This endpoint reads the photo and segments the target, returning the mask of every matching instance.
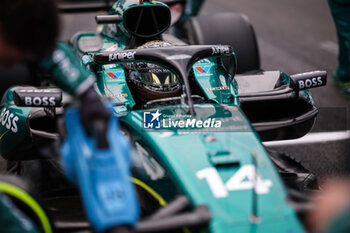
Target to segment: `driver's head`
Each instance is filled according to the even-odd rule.
[[[174,97],[181,95],[182,87],[176,74],[172,72],[168,69],[159,65],[149,63],[141,62],[136,62],[125,65],[129,77],[128,79],[129,87],[133,90],[135,94],[141,102],[147,102],[152,100],[159,99]],[[169,47],[173,46],[169,43],[164,41],[156,41],[158,40],[148,42],[137,48],[140,49],[155,48],[164,47]]]
[[[59,24],[57,6],[56,8],[55,0],[0,0],[0,65],[9,67],[19,62],[34,59],[39,59],[50,54],[54,48],[58,32]]]

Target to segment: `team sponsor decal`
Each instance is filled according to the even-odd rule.
[[[119,79],[123,73],[123,71],[118,71],[116,72],[106,72],[107,75],[112,79]]]
[[[17,91],[22,95],[20,95],[21,101],[24,105],[29,106],[37,106],[50,107],[58,105],[61,99],[60,97],[60,93],[58,90],[40,89],[22,89]],[[50,95],[52,96],[39,96],[43,94]]]
[[[205,66],[196,66],[194,67],[196,71],[197,70],[199,73],[203,74],[207,74],[209,71],[211,67],[211,65],[207,65]]]
[[[210,87],[206,89],[209,91],[216,91],[227,90],[231,89],[227,86],[223,86],[219,87]]]
[[[103,68],[106,70],[112,69],[117,67],[117,64],[105,64],[107,65],[103,65]]]
[[[19,117],[15,115],[16,114],[10,112],[8,109],[4,108],[3,108],[0,114],[0,124],[4,127],[6,127],[9,131],[10,129],[13,133],[17,133],[18,131],[17,122],[19,119]]]
[[[322,86],[323,84],[323,82],[322,77],[313,77],[315,78],[310,78],[302,80],[298,80],[298,83],[299,89],[312,88],[310,87]]]
[[[24,98],[24,104],[28,106],[56,106],[56,98],[52,96],[50,97],[38,97],[40,96],[33,97],[27,96],[25,97]]]
[[[129,52],[123,52],[113,53],[109,54],[109,61],[119,60],[130,59],[134,59],[134,57],[136,53],[136,51],[131,51]]]
[[[112,46],[106,49],[106,51],[108,51],[112,52],[118,50],[119,49],[118,45],[119,46],[117,42],[116,44],[115,44]]]
[[[149,73],[170,73],[170,71],[168,69],[164,68],[156,68],[148,70]]]
[[[43,89],[19,89],[21,90],[17,90],[19,94],[20,101],[21,101],[23,105],[30,106],[39,106],[50,107],[55,106],[59,104],[61,100],[61,92],[57,90]]]
[[[178,128],[182,129],[189,128],[221,128],[222,122],[219,120],[214,119],[216,118],[209,118],[205,120],[198,119],[192,118],[182,118],[178,119],[172,118],[162,119],[162,113],[159,113],[159,110],[156,111],[144,112],[144,122],[143,127],[146,129],[158,129],[160,128],[165,129]]]
[[[229,47],[227,46],[214,46],[216,47],[212,47],[212,55],[223,54],[229,54]]]
[[[126,93],[120,93],[118,94],[112,94],[104,95],[104,97],[114,98],[119,97],[117,98],[122,97],[126,97],[129,95]]]

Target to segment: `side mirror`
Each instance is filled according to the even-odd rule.
[[[32,87],[18,87],[13,93],[13,99],[15,103],[17,106],[30,107],[60,107],[62,103],[62,91],[58,89],[52,89],[54,88],[46,89],[39,89]]]

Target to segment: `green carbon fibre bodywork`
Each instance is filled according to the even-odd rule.
[[[130,135],[135,152],[133,154],[133,176],[146,184],[169,203],[177,194],[184,194],[190,199],[193,206],[201,204],[207,205],[211,213],[212,217],[208,230],[215,233],[244,232],[273,232],[277,229],[281,232],[304,232],[295,212],[286,202],[286,190],[258,136],[243,113],[239,109],[239,100],[237,96],[238,87],[236,82],[228,77],[224,69],[211,59],[204,59],[193,66],[195,78],[208,99],[215,99],[219,104],[195,105],[195,109],[204,107],[212,109],[216,118],[225,118],[227,124],[234,126],[231,130],[223,132],[189,132],[158,132],[143,129],[143,111],[139,110],[133,111],[129,110],[136,104],[128,87],[122,67],[118,64],[101,65],[96,73],[97,77],[96,89],[100,95],[110,97],[114,103],[125,103],[125,106],[115,106],[115,112],[118,116]],[[250,218],[253,210],[253,189],[249,188],[242,190],[228,190],[225,197],[215,197],[206,177],[198,177],[200,171],[216,171],[224,185],[242,168],[253,164],[253,152],[257,158],[258,173],[264,181],[269,180],[272,184],[267,194],[257,194],[257,213],[261,222],[255,223],[251,222]],[[25,127],[30,108],[21,108],[14,106],[10,90],[3,100],[1,112],[5,108],[16,114],[20,118],[17,122],[18,132],[5,134],[0,141],[0,148],[11,150],[21,138],[25,137]],[[177,114],[182,108],[176,105],[146,110]],[[154,169],[155,177],[151,177],[150,172],[145,168],[147,163]],[[228,117],[222,112],[224,108],[234,114]],[[206,137],[215,137],[215,142],[207,142]],[[196,66],[206,70],[205,74],[198,71]],[[0,127],[0,135],[4,133],[6,128]],[[140,153],[140,147],[143,148],[145,154]],[[211,89],[217,87],[225,87],[218,90]],[[118,76],[113,78],[109,73]],[[201,229],[190,229],[194,232]]]
[[[140,110],[131,110],[135,105],[135,101],[126,81],[125,73],[121,64],[114,64],[98,65],[94,70],[97,77],[96,90],[102,97],[108,97],[115,103],[125,103],[125,106],[116,106],[114,110],[132,143],[133,177],[146,184],[167,202],[171,201],[177,194],[185,194],[190,200],[192,206],[203,204],[209,207],[212,218],[208,228],[208,232],[223,233],[267,233],[271,232],[292,233],[305,232],[297,217],[295,212],[287,203],[286,199],[287,195],[286,190],[259,137],[252,127],[248,119],[240,109],[240,102],[237,96],[239,89],[237,82],[228,75],[223,66],[214,59],[207,58],[197,62],[193,67],[194,77],[206,98],[214,100],[218,103],[195,104],[196,113],[202,108],[210,109],[211,116],[198,114],[197,117],[205,119],[212,117],[223,120],[225,126],[223,130],[214,131],[190,129],[185,131],[177,130],[164,131],[146,130],[143,126],[144,111],[158,111],[164,115],[176,115],[183,112],[183,107],[179,105],[160,106],[156,108]],[[25,137],[25,127],[30,108],[22,108],[14,106],[11,89],[2,100],[1,113],[7,109],[19,117],[17,122],[18,132],[5,134],[7,128],[0,125],[0,150],[11,150],[19,141]],[[126,43],[125,30],[121,23],[118,28],[114,25],[105,25],[101,33],[84,33],[76,37],[76,41],[86,38],[102,37],[103,45],[101,49],[92,53],[104,51],[116,44],[115,51],[124,50]],[[266,189],[255,195],[251,177],[245,175],[238,179],[237,174],[254,167],[255,162],[258,174]],[[111,10],[116,14],[122,14],[126,8],[139,1],[119,1]],[[92,61],[89,56],[75,48],[75,52],[81,59],[83,65],[89,68]],[[254,197],[257,197],[256,206],[258,219],[252,220]],[[308,92],[301,92],[312,102]],[[191,232],[198,232],[203,229],[191,229]],[[239,180],[234,181],[233,176]]]
[[[169,203],[177,194],[185,194],[190,198],[192,205],[206,204],[213,216],[208,231],[222,233],[227,232],[273,232],[277,229],[281,232],[304,232],[295,212],[286,202],[286,190],[258,136],[243,113],[239,109],[238,86],[235,80],[230,78],[222,66],[217,63],[215,59],[204,59],[193,65],[193,71],[197,82],[207,98],[216,100],[220,105],[210,105],[219,116],[223,105],[231,109],[239,122],[232,120],[231,124],[237,125],[237,129],[226,132],[191,132],[179,133],[174,131],[170,132],[158,132],[143,129],[143,110],[130,111],[135,102],[125,80],[125,74],[118,63],[98,66],[96,90],[103,96],[108,96],[116,103],[124,102],[125,106],[115,106],[115,114],[119,116],[121,121],[132,139],[132,144],[135,149],[133,155],[133,176],[145,183],[161,196]],[[258,172],[264,180],[270,180],[272,184],[270,191],[266,194],[259,194],[257,208],[261,222],[253,224],[250,220],[253,207],[253,189],[228,191],[227,196],[223,198],[216,198],[213,194],[206,179],[198,179],[197,172],[211,168],[217,170],[223,183],[227,182],[236,172],[246,165],[251,165],[253,160],[252,152],[258,156]],[[182,106],[169,106],[153,109],[147,109],[147,111],[156,111],[177,114]],[[109,72],[122,72],[118,79],[114,80],[107,74]],[[214,159],[221,160],[219,163],[235,164],[235,166],[215,166]],[[222,151],[231,155],[213,158],[212,154]],[[213,145],[205,141],[206,136],[216,137],[216,141]],[[125,42],[123,37],[117,43],[121,45],[119,49],[123,49]],[[88,65],[91,60],[86,60],[84,64]],[[206,71],[201,73],[196,67]],[[212,88],[223,87],[217,91]],[[148,170],[153,168],[153,175]],[[102,32],[101,37],[106,37]]]
[[[237,107],[227,107],[232,114],[227,120],[229,124],[239,125],[235,130],[222,132],[191,132],[191,130],[184,132],[156,132],[143,129],[143,111],[133,111],[120,119],[132,130],[134,135],[147,146],[150,151],[155,151],[155,156],[166,170],[167,175],[158,180],[163,181],[170,177],[175,184],[174,188],[168,189],[161,185],[157,185],[153,182],[147,182],[145,175],[143,179],[161,195],[171,199],[177,194],[169,195],[169,192],[177,191],[189,197],[193,205],[206,204],[209,208],[213,217],[210,226],[211,232],[274,232],[277,228],[281,232],[304,232],[293,209],[286,204],[286,191],[275,169],[257,135],[250,126],[243,113]],[[198,172],[212,168],[217,170],[223,182],[227,183],[230,178],[243,167],[252,164],[252,153],[256,153],[259,174],[263,180],[269,180],[273,183],[267,194],[259,194],[257,208],[261,222],[255,225],[249,221],[252,213],[253,193],[252,189],[228,191],[227,196],[223,197],[215,197],[206,180],[198,178]],[[206,142],[206,136],[215,137],[216,142]],[[169,106],[158,110],[162,113],[165,112],[169,115]],[[221,112],[221,108],[217,106],[212,106],[216,111]],[[176,113],[179,107],[173,106],[170,108]],[[221,154],[216,152],[226,152]],[[225,166],[217,166],[220,164]]]
[[[0,150],[4,155],[15,148],[19,146],[19,142],[24,141],[26,134],[26,129],[28,116],[30,112],[31,108],[19,108],[14,104],[12,92],[15,88],[10,88],[4,95],[2,99],[0,107],[1,107],[0,112]]]

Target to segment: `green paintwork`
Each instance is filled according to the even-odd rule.
[[[12,93],[15,88],[10,88],[4,95],[1,102],[0,107],[0,149],[1,153],[6,154],[17,146],[24,140],[26,133],[27,119],[30,112],[31,108],[20,108],[15,105],[13,101],[13,97]]]
[[[226,72],[223,67],[216,62],[212,57],[211,59],[204,59],[194,64],[193,69],[197,81],[208,99],[213,99],[222,104],[237,104],[238,100],[236,97],[238,91],[238,87],[236,81],[228,76]],[[197,70],[197,67],[201,67],[203,69],[210,67],[207,72],[203,73]],[[211,90],[216,87],[219,90]]]
[[[157,159],[161,161],[177,185],[191,200],[193,205],[204,204],[208,206],[213,217],[210,227],[214,232],[270,232],[278,225],[279,232],[303,232],[293,210],[285,203],[286,193],[280,179],[258,137],[240,110],[234,106],[225,109],[233,114],[225,117],[220,106],[210,105],[205,108],[215,108],[214,114],[218,120],[220,116],[226,120],[226,124],[234,127],[231,131],[225,127],[225,132],[211,132],[204,130],[200,132],[188,130],[184,132],[170,131],[155,131],[143,129],[143,111],[133,111],[121,118],[122,122],[142,137],[143,141],[154,151],[157,151]],[[252,152],[257,154],[258,171],[263,179],[272,181],[272,186],[268,194],[258,195],[258,212],[263,222],[255,225],[249,222],[249,218],[252,208],[252,189],[236,191],[230,191],[228,196],[224,198],[218,198],[214,197],[205,179],[200,179],[195,175],[199,171],[206,168],[213,168],[218,164],[238,163],[238,166],[224,166],[217,169],[224,183],[244,165],[252,164]],[[170,115],[169,110],[175,115],[179,113],[180,106],[171,106],[157,109],[165,115]],[[156,191],[164,195],[170,191],[160,187],[155,187]],[[206,142],[204,139],[209,136],[216,137],[216,142]],[[196,106],[196,113],[204,106]],[[217,157],[218,161],[212,158]],[[216,152],[226,152],[220,154]]]
[[[274,232],[277,228],[281,232],[304,232],[293,209],[286,204],[286,191],[261,142],[245,116],[239,109],[238,88],[236,81],[229,76],[225,70],[214,58],[200,60],[192,67],[196,80],[206,97],[217,101],[219,105],[196,106],[196,113],[202,108],[213,109],[215,118],[225,120],[224,127],[216,132],[205,129],[181,132],[175,129],[167,130],[144,130],[143,125],[143,110],[130,111],[135,104],[126,82],[124,72],[118,79],[111,79],[107,73],[123,71],[120,64],[114,64],[102,65],[97,68],[97,90],[102,96],[114,95],[112,102],[123,102],[127,106],[115,107],[115,111],[132,139],[132,144],[135,149],[133,153],[133,173],[135,177],[148,185],[167,201],[171,201],[177,194],[184,193],[189,197],[193,205],[204,204],[208,206],[213,217],[209,227],[209,232]],[[260,223],[256,224],[250,223],[250,216],[252,212],[253,189],[229,191],[227,196],[223,198],[218,198],[214,196],[208,184],[207,180],[198,178],[196,173],[204,169],[212,168],[216,170],[224,183],[242,167],[253,163],[253,152],[257,155],[258,172],[264,180],[270,180],[272,185],[268,193],[258,195],[258,214],[261,219]],[[124,49],[126,41],[126,32],[121,23],[116,27],[112,25],[105,25],[101,35],[104,42],[102,51],[114,44],[118,44],[118,50]],[[165,106],[154,109],[148,109],[144,111],[154,111],[158,110],[165,115],[175,115],[184,110],[181,106]],[[120,14],[136,1],[118,1],[114,6],[111,12],[115,14]],[[206,142],[206,136],[216,137],[216,142]],[[92,60],[86,56],[83,60],[83,64],[88,65]],[[149,164],[153,171],[153,177],[147,169],[145,164]],[[197,117],[206,119],[209,115],[197,115]],[[111,35],[121,34],[122,36],[111,39]],[[79,38],[91,36],[87,34],[81,34]],[[225,117],[225,110],[232,113]],[[201,72],[196,67],[201,68],[207,72]],[[289,82],[289,77],[285,74],[285,79]],[[224,111],[222,106],[226,106]]]
[[[143,127],[143,115],[145,111],[159,111],[165,119],[175,119],[174,115],[187,115],[184,111],[184,106],[179,105],[163,106],[151,109],[137,110],[132,110],[135,106],[135,102],[127,84],[125,74],[121,65],[116,63],[95,66],[94,70],[97,76],[96,91],[102,96],[111,97],[113,102],[126,104],[115,108],[115,114],[120,117],[123,128],[131,140],[132,148],[133,174],[135,178],[145,183],[169,203],[177,194],[186,194],[190,199],[193,206],[203,204],[208,206],[212,216],[208,230],[215,233],[248,232],[255,233],[262,232],[266,233],[273,232],[297,233],[304,231],[293,209],[287,205],[285,188],[258,136],[245,115],[240,109],[238,96],[239,90],[237,83],[214,58],[200,60],[193,67],[195,79],[206,97],[215,100],[218,104],[195,104],[196,119],[203,119],[214,118],[223,122],[220,129],[200,129],[196,128],[184,130],[174,129],[148,130]],[[216,172],[223,184],[227,184],[228,180],[244,168],[252,167],[254,163],[256,157],[257,170],[263,181],[271,182],[267,192],[257,195],[257,213],[261,221],[253,224],[250,220],[252,212],[254,190],[252,187],[239,190],[225,188],[226,193],[222,196],[213,193],[207,179],[202,177],[203,171]],[[102,33],[82,33],[76,37],[74,43],[77,55],[81,58],[83,65],[90,69],[93,61],[89,55],[97,52],[104,51],[115,45],[115,50],[121,50],[125,48],[127,38],[125,29],[121,23],[117,25],[105,25]],[[13,102],[11,90],[2,100],[1,108],[7,108],[19,116],[17,133],[5,134],[0,141],[1,150],[7,149],[11,150],[25,135],[25,123],[31,108],[16,107]],[[103,41],[102,48],[98,51],[83,53],[76,46],[79,39],[101,36]],[[124,10],[130,7],[137,7],[138,0],[120,0],[113,7],[110,13],[122,15]],[[6,130],[1,124],[0,126],[0,138]],[[312,100],[308,92],[304,91],[300,93]],[[253,182],[250,178],[245,177],[249,180],[241,180],[240,185],[245,182]],[[288,85],[289,79],[288,75],[282,74]],[[186,116],[188,120],[194,117]]]
[[[111,98],[112,102],[117,103],[125,103],[125,106],[121,106],[116,108],[116,112],[122,113],[130,109],[134,106],[135,102],[132,97],[131,93],[127,85],[124,71],[121,65],[109,64],[111,65],[106,65],[102,66],[100,71],[97,72],[98,80],[97,84],[99,88],[98,89],[102,96],[106,97]],[[115,77],[113,78],[109,75],[113,75],[114,73]]]

